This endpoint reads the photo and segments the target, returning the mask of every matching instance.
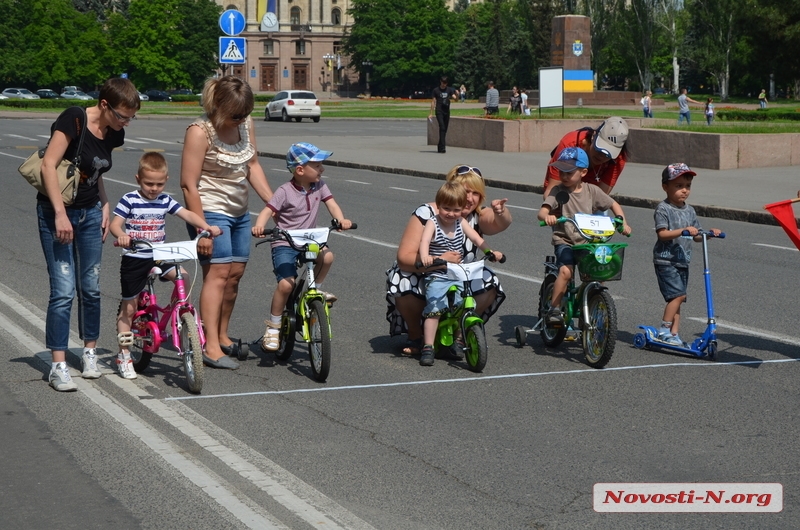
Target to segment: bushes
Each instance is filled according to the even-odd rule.
[[[731,108],[729,109],[721,109],[716,112],[716,119],[723,121],[747,121],[752,122],[775,121],[800,121],[800,113],[795,110],[774,109],[760,110],[747,110]]]
[[[5,99],[0,101],[0,105],[5,108],[29,109],[34,108],[47,109],[51,108],[56,109],[65,109],[74,106],[78,106],[89,107],[97,104],[97,100],[73,100],[61,99],[43,100]]]

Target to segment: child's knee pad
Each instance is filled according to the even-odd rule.
[[[119,346],[129,346],[133,345],[134,335],[131,331],[126,332],[120,332],[117,336]]]

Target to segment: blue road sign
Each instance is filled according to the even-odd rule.
[[[219,25],[224,34],[231,36],[235,36],[243,32],[245,28],[245,17],[240,11],[233,9],[229,9],[222,13],[219,20]]]
[[[242,37],[219,37],[219,62],[222,64],[244,64],[246,61],[246,39]]]

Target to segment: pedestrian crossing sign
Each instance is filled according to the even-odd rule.
[[[246,52],[246,39],[242,37],[219,37],[219,62],[222,64],[245,64]]]

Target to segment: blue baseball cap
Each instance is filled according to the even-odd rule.
[[[588,156],[582,148],[576,147],[567,147],[562,150],[557,160],[548,165],[554,167],[560,171],[569,173],[579,168],[589,168],[589,161]]]
[[[286,161],[288,170],[293,173],[295,168],[306,164],[310,162],[320,162],[325,160],[334,154],[328,151],[324,151],[309,143],[294,143],[289,149],[286,156]]]

